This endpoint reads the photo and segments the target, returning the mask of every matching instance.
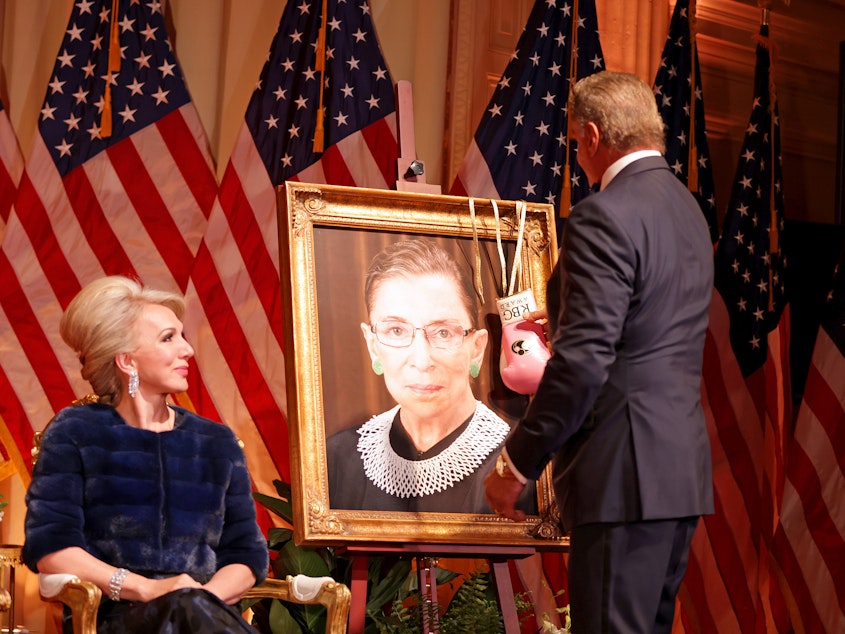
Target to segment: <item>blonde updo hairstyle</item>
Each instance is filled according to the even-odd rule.
[[[135,325],[144,307],[151,304],[161,305],[170,309],[181,320],[186,306],[182,297],[174,293],[146,288],[134,280],[121,276],[110,276],[93,281],[85,286],[69,304],[61,319],[60,334],[65,343],[75,351],[82,365],[81,377],[88,382],[103,404],[117,405],[121,395],[121,383],[115,360],[118,354],[132,351],[135,346]]]

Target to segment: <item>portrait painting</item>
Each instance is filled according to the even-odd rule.
[[[299,544],[318,544],[405,542],[552,546],[561,541],[548,473],[526,491],[518,504],[529,515],[525,522],[513,522],[494,515],[483,497],[483,477],[492,469],[508,431],[525,409],[530,396],[512,391],[502,381],[502,321],[496,301],[530,288],[538,308],[543,308],[546,283],[557,256],[553,211],[550,205],[287,182],[278,192],[281,273],[295,538]]]

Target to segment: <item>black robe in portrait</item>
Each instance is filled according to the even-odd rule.
[[[418,512],[493,513],[485,499],[483,482],[485,477],[494,467],[502,447],[503,441],[493,448],[474,471],[445,489],[425,495],[402,497],[391,494],[379,488],[366,475],[362,455],[358,449],[361,426],[340,431],[327,439],[330,506],[335,509]],[[472,416],[445,438],[425,452],[418,452],[402,425],[397,411],[389,431],[390,448],[400,457],[412,461],[422,461],[437,456],[450,447],[468,429]],[[518,507],[531,514],[537,514],[535,485],[531,481],[520,498]]]

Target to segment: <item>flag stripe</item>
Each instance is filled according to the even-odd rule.
[[[189,316],[185,325],[197,348],[200,369],[221,415],[244,441],[250,471],[257,488],[273,490],[272,479],[290,479],[289,447],[285,409],[286,382],[283,353],[284,327],[281,306],[276,189],[286,179],[381,188],[393,183],[397,151],[392,83],[378,45],[366,3],[328,1],[326,21],[335,25],[326,32],[326,70],[317,82],[313,72],[322,2],[287,3],[267,60],[258,81],[221,182],[218,202],[212,210],[202,245],[197,254],[187,294],[192,315],[203,315],[209,324]],[[321,90],[325,99],[325,151],[315,154],[312,142]],[[225,364],[213,363],[210,359],[223,357]]]
[[[845,576],[845,540],[840,527],[836,526],[830,512],[830,508],[823,501],[823,491],[835,477],[826,480],[823,487],[812,461],[796,442],[790,456],[795,471],[803,474],[803,478],[795,478],[789,485],[796,490],[800,490],[802,494],[792,496],[796,503],[800,504],[802,513],[796,513],[794,517],[803,517],[806,521],[805,534],[809,533],[813,543],[804,542],[795,545],[801,554],[801,561],[809,561],[810,556],[815,560],[817,565],[805,570],[805,575],[811,577],[825,577],[825,582],[813,584],[815,597],[821,602],[819,614],[829,613],[829,607],[838,604],[841,610],[845,603],[845,584],[841,583]],[[840,476],[838,486],[840,496],[845,494]],[[815,550],[823,556],[813,556]],[[837,504],[841,504],[844,497],[840,497]]]
[[[719,489],[714,494],[715,514],[703,517],[712,550],[715,566],[723,582],[733,618],[737,619],[741,632],[752,632],[755,615],[756,596],[755,577],[747,578],[747,571],[750,567],[744,562],[748,559],[740,550],[738,542],[746,540],[737,539],[727,513],[731,508],[722,502]],[[723,604],[718,606],[717,614],[721,613],[727,606]]]
[[[711,576],[706,585],[724,584],[732,615],[724,614],[723,619],[737,618],[742,631],[754,631],[761,614],[757,608],[763,603],[758,586],[761,561],[761,544],[755,536],[760,535],[764,525],[763,467],[764,423],[760,416],[761,410],[765,415],[765,405],[753,394],[761,394],[765,404],[765,375],[763,370],[744,380],[730,352],[729,329],[729,315],[720,294],[714,291],[704,353],[705,398],[709,432],[713,454],[715,514],[704,518],[710,542],[718,576]],[[709,610],[718,615],[729,606],[723,604],[698,607],[699,614]],[[698,557],[706,557],[707,553],[693,553]],[[773,338],[781,336],[778,328]]]
[[[390,114],[375,122],[363,128],[361,134],[369,150],[362,155],[371,157],[376,165],[376,169],[371,168],[359,175],[357,182],[362,183],[368,183],[370,187],[389,189],[393,189],[398,178],[396,161],[399,151],[397,140],[396,119],[396,114]],[[376,173],[380,173],[383,179],[384,185],[376,185]]]
[[[5,225],[9,218],[17,189],[21,176],[23,164],[17,139],[13,130],[6,111],[0,101],[0,241],[2,241]]]
[[[278,267],[278,240],[275,193],[245,125],[236,143],[221,186],[220,203],[214,210],[195,264],[194,279],[189,297],[194,312],[203,313],[214,333],[196,333],[199,365],[213,395],[218,395],[218,406],[222,416],[236,431],[244,442],[251,473],[260,490],[273,490],[272,481],[280,477],[289,478],[288,448],[286,444],[266,445],[262,439],[263,433],[287,438],[283,404],[285,395],[283,354],[281,349],[282,329]],[[240,349],[229,341],[229,333],[233,328],[249,341]],[[217,287],[216,294],[200,296],[196,288]],[[231,362],[232,366],[208,361],[222,357]],[[247,399],[239,385],[249,385],[251,398]],[[248,355],[248,363],[241,363],[241,355]],[[186,328],[194,331],[194,325],[186,321]],[[257,380],[252,379],[253,372],[260,374]],[[234,306],[244,306],[244,310],[235,310]]]
[[[0,398],[2,398],[2,406],[0,410],[2,414],[2,423],[15,444],[14,448],[9,447],[8,452],[17,451],[19,455],[26,455],[21,453],[21,448],[32,446],[34,432],[29,422],[25,411],[15,392],[15,389],[8,377],[3,367],[0,367]],[[21,475],[27,485],[28,472],[25,468]],[[10,454],[9,459],[13,458]]]
[[[85,169],[75,169],[62,180],[69,199],[74,201],[73,210],[79,223],[79,229],[83,235],[93,237],[88,241],[88,246],[93,252],[102,270],[107,270],[137,278],[137,272],[122,248],[114,248],[114,245],[119,244],[119,240],[105,214],[93,186]],[[74,286],[70,291],[73,295],[79,290]],[[94,178],[98,178],[95,172]]]
[[[177,226],[149,173],[145,168],[134,144],[128,140],[108,148],[107,153],[125,191],[147,233],[151,236],[160,256],[167,266],[177,283],[179,288],[184,292],[193,262],[193,254],[182,238]]]
[[[692,544],[688,565],[683,584],[679,592],[679,599],[685,630],[702,633],[718,633],[714,619],[715,609],[711,606],[727,603],[727,598],[722,595],[718,597],[713,596],[724,587],[720,585],[706,583],[702,565],[716,561],[709,547],[707,529],[702,521],[698,528]],[[710,556],[704,557],[700,555],[705,552]]]
[[[66,305],[81,287],[76,280],[76,276],[65,255],[58,241],[57,234],[51,230],[52,224],[45,207],[37,192],[37,185],[30,180],[29,173],[25,172],[21,179],[17,201],[18,217],[29,239],[30,243],[37,246],[37,258],[56,297]],[[5,247],[7,239],[3,239]]]
[[[777,562],[779,581],[791,603],[790,608],[791,619],[796,632],[832,632],[838,630],[827,628],[822,621],[819,610],[816,606],[813,592],[810,587],[808,580],[818,576],[811,572],[818,563],[818,557],[813,557],[804,551],[800,553],[801,559],[799,564],[798,555],[790,544],[784,547],[784,541],[788,542],[792,537],[785,534],[781,525],[778,530],[777,538],[780,544],[777,554]],[[793,527],[799,535],[807,529],[802,517],[797,525]],[[787,484],[787,491],[791,493],[791,487]],[[797,546],[801,545],[801,540],[799,536]]]
[[[492,177],[491,173],[474,138],[469,145],[466,158],[459,171],[455,182],[450,193],[457,195],[470,195],[477,197],[496,199],[501,198]]]
[[[827,631],[836,631],[845,625],[845,586],[838,582],[845,574],[845,520],[842,512],[837,512],[845,495],[845,458],[834,448],[845,446],[845,411],[842,394],[836,392],[826,377],[833,377],[837,387],[841,386],[845,360],[825,330],[820,328],[805,388],[804,397],[797,421],[794,439],[790,447],[787,483],[785,487],[781,523],[775,548],[781,568],[788,573],[787,580],[796,579],[791,592],[800,608],[793,608],[804,622],[822,619]]]
[[[217,194],[218,187],[213,171],[213,166],[208,163],[210,155],[196,143],[184,143],[185,139],[204,138],[204,133],[195,109],[183,107],[163,117],[155,124],[169,154],[182,176],[183,181],[191,192],[193,200],[206,219],[209,217]],[[150,157],[155,158],[157,154],[151,153]],[[202,169],[203,164],[208,169]]]
[[[169,43],[164,20],[157,3],[119,3],[120,16],[111,15],[112,3],[108,0],[74,4],[46,96],[29,157],[6,229],[0,255],[5,287],[0,292],[0,349],[4,350],[0,363],[13,393],[0,395],[17,398],[16,421],[7,420],[8,426],[28,424],[31,432],[17,434],[21,452],[28,455],[32,430],[41,428],[56,411],[90,389],[78,374],[79,362],[59,337],[58,326],[62,311],[85,283],[105,274],[131,274],[150,287],[184,291],[216,194],[216,182],[199,120],[189,98]],[[100,129],[108,52],[93,44],[115,19],[120,21],[121,69],[111,77],[113,135],[103,138]],[[200,383],[192,388],[202,402],[205,389]]]
[[[823,330],[819,334],[820,348],[810,366],[804,396],[804,403],[814,415],[812,432],[806,431],[796,425],[796,440],[802,444],[807,443],[807,453],[821,458],[823,464],[838,465],[839,473],[834,472],[829,475],[831,485],[842,480],[845,473],[845,454],[835,454],[834,447],[842,447],[845,430],[841,422],[845,419],[844,393],[834,391],[833,387],[826,381],[825,376],[836,376],[841,372],[845,373],[845,363]],[[837,499],[826,490],[824,498],[830,507],[845,498]],[[810,422],[808,413],[803,412],[802,422]],[[819,456],[822,451],[826,454]]]
[[[4,226],[9,217],[10,212],[13,204],[16,186],[8,172],[4,169],[0,169],[0,218],[3,222],[3,225],[0,225],[0,240],[2,240]]]
[[[52,386],[47,394],[56,411],[73,399],[74,393],[60,364],[40,325],[39,321],[33,311],[4,251],[0,249],[0,276],[4,281],[4,291],[2,297],[2,308],[18,341],[28,342],[22,349],[39,378],[40,384]]]
[[[241,395],[270,454],[276,460],[288,455],[289,448],[287,434],[279,432],[279,424],[285,422],[285,415],[278,407],[258,365],[250,351],[249,343],[225,294],[220,292],[220,281],[217,277],[212,258],[204,242],[198,254],[192,279],[199,297],[215,297],[214,307],[217,312],[213,320],[218,332],[224,336],[217,336],[217,342],[229,366],[238,369],[237,379],[241,385],[248,385],[249,389],[241,391]],[[276,466],[280,473],[289,478],[289,469],[277,462]]]
[[[758,45],[752,109],[736,170],[732,194],[714,256],[715,288],[705,352],[703,397],[707,399],[708,425],[713,452],[714,486],[717,507],[715,515],[704,519],[719,571],[706,578],[705,585],[720,584],[726,587],[730,605],[712,605],[717,626],[723,628],[722,618],[734,617],[741,632],[786,632],[789,623],[783,596],[770,575],[771,553],[781,501],[784,473],[784,441],[790,414],[789,348],[790,316],[786,306],[784,281],[786,257],[770,237],[776,231],[783,232],[783,198],[781,186],[780,140],[767,45],[767,25],[762,26]],[[713,568],[702,566],[706,574]]]
[[[278,305],[280,300],[278,288],[279,271],[277,262],[274,262],[267,250],[265,241],[254,213],[242,213],[235,216],[236,211],[242,206],[252,208],[239,179],[230,177],[223,180],[220,191],[220,203],[228,222],[228,227],[243,261],[250,263],[245,271],[249,276],[254,288],[264,290],[256,295],[268,319],[268,325],[277,340],[281,342],[284,338],[283,325],[280,320],[270,318],[280,313]],[[228,166],[227,171],[235,168]]]

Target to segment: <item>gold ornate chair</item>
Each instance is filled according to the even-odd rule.
[[[294,603],[323,605],[327,608],[326,634],[346,634],[352,594],[347,586],[328,577],[309,577],[304,575],[288,576],[284,580],[269,578],[247,592],[242,599],[277,599]],[[39,590],[42,601],[59,602],[71,608],[74,634],[96,634],[96,616],[102,597],[102,590],[92,582],[83,580],[71,574],[40,574],[39,575]],[[43,434],[43,430],[34,434],[31,464],[35,465],[40,451]],[[73,405],[97,402],[97,395],[88,395],[72,402]]]
[[[304,604],[320,604],[327,608],[326,634],[346,634],[351,598],[350,591],[346,585],[335,581],[329,577],[310,577],[303,575],[289,576],[285,580],[269,578],[259,585],[251,589],[244,595],[243,599],[258,599],[269,598]],[[50,602],[58,601],[71,608],[74,634],[96,634],[96,617],[102,594],[101,590],[93,582],[80,580],[72,575],[41,573],[39,577],[39,589],[42,600]]]

